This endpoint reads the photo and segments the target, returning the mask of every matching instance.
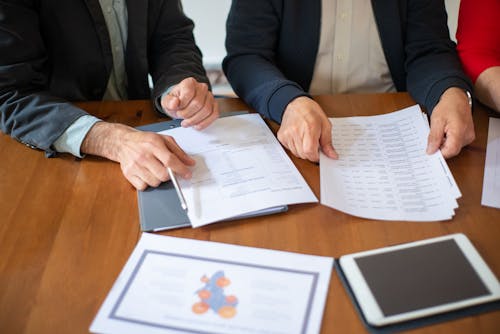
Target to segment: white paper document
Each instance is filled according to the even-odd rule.
[[[331,118],[333,144],[339,155],[339,160],[331,160],[321,153],[320,160],[321,203],[349,214],[370,219],[422,221],[437,221],[451,219],[458,205],[456,200],[461,194],[449,169],[444,158],[439,151],[432,155],[427,155],[426,150],[429,127],[426,117],[417,105],[396,112],[374,116]]]
[[[268,208],[292,204],[317,202],[318,200],[259,114],[247,114],[220,118],[203,131],[180,127],[160,132],[174,137],[176,141],[196,162],[191,180],[178,179],[188,207],[188,216],[193,227],[196,227]]]
[[[90,331],[96,333],[143,333],[228,333],[232,334],[255,333],[283,334],[304,333],[319,333],[333,264],[332,258],[300,254],[163,236],[144,233],[103,304],[90,327]]]
[[[489,124],[487,146],[483,185],[483,190],[481,204],[485,206],[500,208],[500,119],[494,118],[489,118]]]

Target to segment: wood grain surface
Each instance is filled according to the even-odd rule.
[[[48,160],[41,151],[31,150],[0,132],[0,333],[87,333],[90,324],[138,240],[140,233],[136,192],[123,176],[119,164],[95,157],[77,158],[64,154]],[[435,223],[391,222],[357,218],[317,204],[293,205],[287,213],[214,224],[196,229],[186,228],[160,233],[166,235],[333,257],[337,258],[344,254],[459,232],[468,236],[496,275],[500,278],[500,210],[480,206],[481,199],[488,120],[487,109],[476,105],[474,112],[476,140],[457,157],[447,161],[463,195],[453,220]],[[415,104],[407,93],[319,96],[315,98],[330,116],[371,115],[394,111]],[[333,272],[322,325],[322,333],[364,333],[364,328],[336,274]],[[149,100],[122,102],[91,102],[78,104],[81,108],[107,121],[124,123],[135,126],[166,120],[155,113]],[[416,329],[413,333],[500,333],[500,310]],[[302,160],[291,158],[319,199],[319,165]],[[247,106],[238,99],[219,99],[221,111],[249,110]],[[267,122],[275,132],[278,126],[272,122]]]

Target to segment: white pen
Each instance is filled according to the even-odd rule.
[[[173,184],[180,202],[181,204],[182,209],[186,211],[188,210],[187,204],[184,197],[179,185],[176,177],[170,167],[167,167],[167,170],[170,178]]]

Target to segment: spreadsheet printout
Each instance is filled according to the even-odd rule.
[[[426,154],[427,139],[429,131],[428,121],[417,105],[396,112],[374,116],[331,118],[332,128],[332,142],[339,155],[339,160],[328,159],[323,153],[320,159],[321,203],[352,215],[373,219],[392,220],[433,221],[451,219],[457,206],[456,198],[460,197],[460,192],[444,159],[439,151],[432,155]]]

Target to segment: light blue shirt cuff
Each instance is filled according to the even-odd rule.
[[[95,123],[102,120],[90,115],[84,115],[76,120],[73,124],[69,126],[63,134],[54,142],[53,146],[57,152],[64,153],[70,153],[75,156],[82,158],[81,149],[81,145],[84,139],[91,128]]]

